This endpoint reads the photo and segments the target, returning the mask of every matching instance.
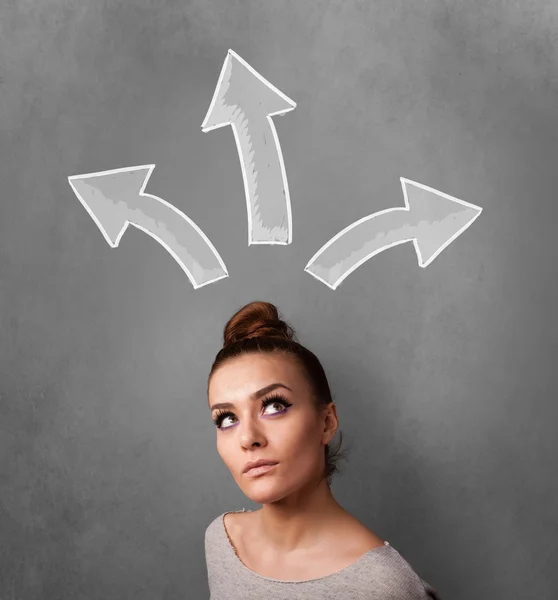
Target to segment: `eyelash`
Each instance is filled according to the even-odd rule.
[[[275,394],[266,398],[262,402],[262,408],[265,408],[269,405],[277,403],[287,408],[291,407],[293,405],[285,397],[279,394]],[[224,411],[222,410],[217,412],[213,420],[217,428],[221,429],[222,422],[226,417],[230,416],[234,417],[235,415],[229,411]],[[275,414],[281,414],[280,412]],[[229,427],[224,428],[228,429]]]

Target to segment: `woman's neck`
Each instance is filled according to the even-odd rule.
[[[311,491],[306,490],[289,496],[277,502],[263,505],[261,509],[255,512],[254,527],[251,531],[250,535],[257,539],[262,549],[271,558],[275,556],[283,556],[295,553],[306,553],[315,550],[334,534],[343,518],[349,515],[335,499],[325,479]]]

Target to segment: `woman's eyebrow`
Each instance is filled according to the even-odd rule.
[[[260,389],[250,394],[249,399],[253,401],[258,399],[278,387],[282,387],[292,392],[291,388],[284,384],[279,382],[275,382]],[[210,409],[212,411],[219,408],[234,408],[235,406],[232,402],[223,402],[221,403],[217,403],[211,406]]]

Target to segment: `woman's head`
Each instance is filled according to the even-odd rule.
[[[224,330],[224,345],[214,361],[208,380],[208,400],[217,429],[217,447],[220,455],[243,492],[255,502],[264,504],[277,501],[294,493],[303,493],[326,479],[329,487],[333,475],[338,471],[339,447],[332,453],[329,444],[338,429],[338,419],[325,372],[316,356],[297,342],[294,330],[280,318],[275,305],[265,302],[252,302],[241,309],[229,320]],[[246,462],[262,458],[279,463],[268,474],[257,477],[249,477],[242,472]],[[257,391],[277,383],[283,384],[256,396]],[[233,406],[213,406],[229,402]]]

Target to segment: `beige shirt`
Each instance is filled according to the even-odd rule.
[[[211,522],[205,531],[205,552],[210,594],[210,600],[337,600],[341,599],[346,600],[441,600],[436,590],[418,576],[406,560],[386,541],[384,545],[373,549],[364,554],[354,563],[328,576],[302,581],[284,581],[263,576],[246,567],[238,557],[225,529],[223,513]]]

